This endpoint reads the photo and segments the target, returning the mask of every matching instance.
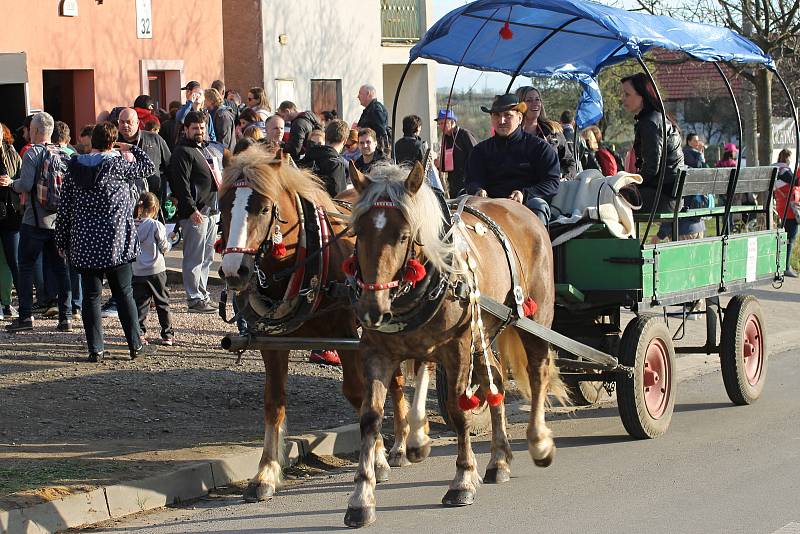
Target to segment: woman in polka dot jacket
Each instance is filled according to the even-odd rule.
[[[135,358],[143,354],[144,349],[138,324],[138,315],[132,292],[132,265],[139,251],[139,244],[133,217],[134,199],[131,192],[131,184],[155,173],[155,166],[139,147],[117,142],[117,129],[111,122],[95,125],[92,134],[92,153],[73,157],[70,161],[64,179],[56,224],[56,243],[59,250],[80,273],[83,287],[83,324],[87,339],[90,363],[103,360],[104,352],[100,305],[103,278],[107,278],[112,293],[118,304],[119,319],[126,337],[131,357]],[[134,161],[127,161],[115,148],[130,152]]]

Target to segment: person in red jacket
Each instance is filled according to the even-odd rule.
[[[790,189],[792,173],[789,163],[792,157],[792,150],[784,149],[779,154],[778,161],[775,165],[780,169],[775,185],[774,192],[778,217],[783,218],[785,213],[784,227],[787,233],[787,266],[784,274],[788,277],[797,278],[798,274],[791,266],[791,260],[793,245],[797,235],[798,222],[791,204],[800,207],[800,186],[797,185],[800,181],[796,180],[796,185]],[[789,205],[787,210],[787,201]]]

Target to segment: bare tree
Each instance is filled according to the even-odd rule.
[[[715,24],[729,28],[749,38],[765,52],[773,57],[779,64],[796,62],[793,51],[800,32],[800,3],[796,0],[702,0],[695,2],[688,2],[676,8],[666,5],[664,0],[637,0],[642,9],[652,14],[662,15],[667,14],[698,22]],[[760,134],[758,144],[758,159],[763,163],[770,162],[772,155],[772,89],[773,79],[772,72],[764,68],[752,69],[736,67],[737,72],[754,86],[756,93],[755,104],[757,120],[757,129]]]

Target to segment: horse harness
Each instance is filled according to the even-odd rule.
[[[337,297],[344,293],[344,284],[328,281],[330,269],[330,247],[349,230],[334,234],[329,215],[322,206],[318,206],[299,195],[295,195],[300,229],[294,265],[276,272],[271,276],[263,271],[260,264],[264,254],[271,252],[275,246],[272,235],[268,234],[257,249],[227,248],[223,253],[236,252],[254,255],[254,283],[236,296],[239,311],[229,320],[226,315],[227,289],[221,294],[219,314],[229,325],[245,315],[250,334],[273,335],[286,335],[296,330],[319,310],[325,296]],[[288,278],[288,282],[282,298],[276,299],[268,295],[268,288]],[[269,225],[270,229],[277,223],[287,223],[280,216],[278,205],[274,202]],[[232,187],[250,187],[246,182],[238,182]],[[347,203],[337,201],[342,207],[349,208]],[[253,297],[257,301],[254,308],[252,301]]]
[[[353,266],[347,274],[351,302],[354,306],[363,291],[389,290],[393,316],[391,320],[375,329],[380,332],[390,334],[412,331],[425,325],[437,314],[448,294],[456,300],[468,302],[470,289],[465,279],[459,276],[446,277],[427,260],[424,264],[425,276],[420,281],[411,282],[396,278],[391,282],[384,284],[366,284],[360,278],[357,266],[357,240],[356,248],[351,259]],[[525,298],[520,279],[516,258],[510,242],[501,227],[485,213],[471,206],[466,206],[469,195],[463,195],[450,205],[437,190],[437,196],[447,223],[443,231],[443,240],[452,240],[456,228],[465,226],[462,220],[462,213],[466,212],[475,217],[495,236],[503,248],[511,277],[513,290],[507,298],[506,303],[512,302],[511,308],[517,311],[518,318],[530,315],[524,308]],[[399,209],[398,204],[385,200],[378,200],[370,208]],[[403,266],[408,265],[409,260],[415,259],[414,241],[410,240]],[[514,320],[510,318],[490,337],[493,339]],[[451,213],[450,206],[456,209]]]

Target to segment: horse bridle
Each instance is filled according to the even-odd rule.
[[[227,247],[222,252],[223,256],[229,253],[238,253],[255,256],[255,269],[258,269],[257,265],[260,260],[262,255],[268,251],[268,242],[270,247],[272,245],[271,233],[268,231],[258,248],[242,247]],[[271,200],[272,206],[270,220],[267,228],[272,229],[276,222],[284,224],[288,221],[281,219],[278,204]],[[232,185],[230,189],[248,188],[253,189],[247,180],[239,180]]]
[[[390,290],[390,300],[394,300],[409,291],[413,284],[403,280],[403,275],[386,283],[365,283],[361,278],[358,271],[358,262],[357,258],[358,242],[357,238],[352,257],[355,263],[355,268],[351,278],[359,289],[363,291],[370,291],[374,292],[384,290]],[[369,210],[377,208],[402,210],[400,205],[396,202],[386,199],[379,199],[369,206]],[[414,248],[416,241],[410,237],[405,256],[398,273],[404,272],[409,261],[415,258]],[[391,291],[399,288],[397,291]]]

